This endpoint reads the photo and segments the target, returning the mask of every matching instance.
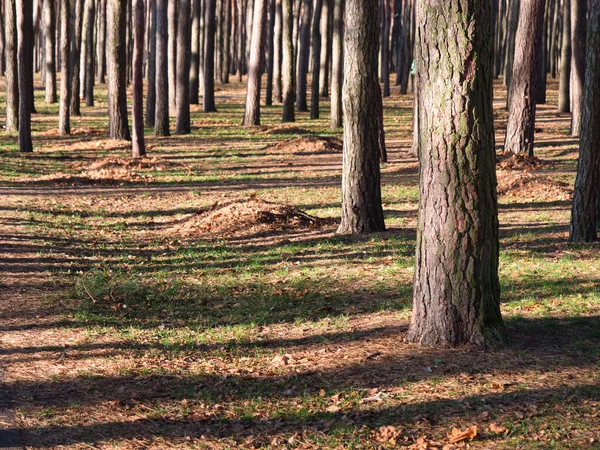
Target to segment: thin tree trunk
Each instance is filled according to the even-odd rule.
[[[204,85],[203,108],[204,112],[216,112],[215,98],[214,93],[215,61],[215,56],[216,10],[216,0],[206,0],[205,23],[206,28],[204,66]]]
[[[189,87],[189,98],[190,104],[199,104],[199,81],[200,41],[200,17],[201,9],[200,0],[192,0],[192,12],[191,35],[191,57],[190,64]]]
[[[297,91],[296,106],[298,111],[308,111],[307,100],[307,79],[309,66],[310,48],[311,25],[312,11],[312,0],[304,0],[304,2],[300,32],[300,41],[298,65],[297,76]]]
[[[560,69],[559,89],[558,100],[558,111],[565,113],[570,112],[570,89],[571,61],[572,57],[571,52],[571,11],[570,0],[563,0],[563,11],[562,48],[561,52]]]
[[[264,42],[266,22],[266,16],[268,4],[268,0],[255,0],[254,5],[253,20],[254,26],[252,30],[251,43],[251,49],[248,70],[248,84],[243,125],[250,126],[256,126],[260,125],[260,99],[261,77],[261,56],[264,50]]]
[[[320,24],[320,33],[321,41],[320,58],[319,83],[320,91],[319,95],[324,98],[329,98],[329,69],[331,57],[330,21],[331,13],[330,0],[323,0]]]
[[[572,117],[570,133],[573,136],[578,136],[581,131],[581,121],[583,94],[583,89],[586,63],[585,58],[586,46],[585,48],[586,28],[587,0],[571,0],[571,47],[572,53],[570,93],[571,91],[571,105]]]
[[[569,241],[574,242],[591,242],[597,240],[598,199],[599,195],[598,188],[600,181],[600,54],[598,50],[600,46],[600,2],[591,2],[587,35],[587,49],[584,94],[582,112],[579,160],[573,200]]]
[[[275,49],[274,37],[275,15],[275,0],[269,0],[269,13],[267,51],[268,56],[267,73],[267,79],[265,99],[265,106],[272,106],[273,100],[273,85]]]
[[[72,24],[72,5],[70,0],[61,0],[62,4],[60,17],[61,27],[61,38],[60,42],[61,50],[61,85],[60,100],[59,123],[59,135],[70,135],[70,111],[71,97],[72,93],[71,88],[72,81],[71,74],[71,62],[70,58],[71,54]]]
[[[144,0],[135,0],[133,7],[133,27],[135,31],[134,42],[132,84],[133,99],[132,112],[133,131],[132,148],[132,157],[136,158],[145,156],[146,152],[144,142],[143,93],[143,66],[145,25]]]
[[[86,78],[85,93],[86,105],[90,107],[94,106],[94,98],[93,94],[95,81],[95,67],[94,36],[95,14],[95,0],[88,0],[87,5],[87,14],[88,16],[86,34]]]
[[[2,1],[4,2],[0,2],[0,76],[5,76],[6,64],[5,52],[6,46],[6,37],[4,24],[5,10],[2,6],[7,0]]]
[[[177,80],[176,76],[177,72],[177,22],[178,0],[169,0],[168,7],[168,75],[169,89],[168,93],[169,97],[169,112],[170,116],[174,116],[176,112],[176,88]]]
[[[283,88],[283,107],[282,122],[295,122],[294,101],[294,93],[295,89],[294,82],[294,64],[293,35],[293,5],[292,0],[282,0],[282,49],[283,53],[282,64]]]
[[[234,0],[223,0],[226,2],[224,10],[225,16],[223,25],[224,25],[223,59],[222,64],[222,81],[225,85],[229,83],[229,76],[231,53],[230,55],[231,35],[231,2]]]
[[[176,102],[177,106],[176,117],[176,134],[187,134],[191,133],[190,122],[189,74],[190,72],[190,19],[191,13],[190,0],[179,0],[178,23],[177,28],[178,32],[177,41],[177,83]]]
[[[156,96],[154,132],[155,136],[170,136],[169,123],[169,103],[168,62],[167,54],[168,52],[168,0],[156,0]]]
[[[390,67],[390,52],[389,45],[391,22],[391,8],[389,0],[383,0],[384,4],[383,11],[383,16],[384,24],[382,34],[383,39],[381,45],[381,52],[382,56],[381,65],[381,72],[383,80],[383,96],[388,97],[391,95],[390,90],[390,75],[389,71]]]
[[[319,119],[320,80],[322,40],[320,25],[321,27],[321,19],[323,0],[315,0],[315,5],[313,17],[312,32],[312,71],[311,94],[311,102],[310,119]]]
[[[237,81],[241,83],[244,70],[243,66],[244,64],[244,58],[245,46],[244,42],[245,20],[245,13],[246,9],[244,4],[244,0],[237,0],[237,26],[238,28],[237,33],[238,37],[237,48]]]
[[[274,71],[273,75],[274,81],[274,96],[277,102],[281,103],[283,98],[282,79],[282,56],[283,58],[282,49],[282,9],[281,0],[275,0],[275,13],[274,32],[273,30],[274,38]]]
[[[21,36],[18,40],[19,90],[19,97],[20,101],[19,112],[19,151],[23,153],[29,153],[33,151],[31,132],[31,119],[33,99],[33,32],[32,9],[32,2],[28,0],[19,0],[20,13],[18,16],[18,36]]]
[[[147,127],[154,127],[156,110],[156,66],[157,62],[156,55],[156,38],[157,32],[156,23],[157,19],[156,8],[156,0],[148,0],[150,19],[149,23],[148,56],[147,82],[148,82],[146,105],[146,109],[145,122]]]
[[[342,43],[343,42],[344,28],[343,20],[344,14],[344,0],[333,0],[333,18],[332,64],[331,95],[331,129],[339,128],[342,124],[342,89],[344,78],[344,49]]]
[[[519,22],[519,13],[521,0],[511,0],[510,5],[510,17],[507,31],[508,35],[504,78],[504,85],[510,88],[511,79],[513,71],[513,65],[515,50],[515,39]],[[507,96],[507,107],[509,106],[510,100],[509,96]]]
[[[99,84],[105,84],[106,68],[106,0],[100,0],[98,4],[98,22],[99,26],[97,32],[97,57],[98,79]],[[150,2],[153,0],[147,0]]]
[[[45,54],[45,103],[56,103],[57,99],[56,65],[55,50],[56,19],[55,12],[54,0],[44,0],[43,7],[43,22]]]
[[[6,0],[5,5],[5,11],[6,51],[6,131],[11,132],[17,131],[19,127],[19,92],[18,51],[16,8],[15,0]]]
[[[346,61],[345,70],[345,81],[343,89],[344,127],[344,145],[342,179],[342,205],[341,222],[336,232],[343,234],[366,234],[385,230],[384,218],[381,198],[379,158],[381,141],[379,135],[373,131],[379,129],[379,115],[382,100],[378,77],[378,45],[379,35],[377,25],[377,0],[347,0],[346,31],[344,43]]]
[[[80,105],[80,77],[82,36],[83,16],[83,12],[84,0],[74,0],[74,13],[75,19],[74,36],[71,50],[72,52],[71,60],[72,68],[72,85],[71,108],[71,114],[77,116],[81,116]]]

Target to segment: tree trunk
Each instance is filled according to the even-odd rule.
[[[4,2],[0,2],[0,76],[5,76],[6,62],[5,56],[6,42],[6,37],[4,23],[5,14],[5,10],[2,6]]]
[[[600,181],[600,55],[597,50],[600,46],[600,2],[591,2],[587,35],[587,50],[584,95],[582,107],[582,122],[580,142],[579,160],[574,192],[569,241],[574,242],[591,242],[597,240],[596,222],[598,217],[598,188]]]
[[[541,50],[545,0],[530,0],[521,2],[519,17],[519,23],[516,36],[514,63],[509,95],[510,102],[505,144],[505,150],[515,154],[525,154],[533,157],[534,147],[534,138],[536,103],[535,98],[539,82],[539,69]]]
[[[190,0],[180,0],[178,8],[178,22],[177,29],[178,33],[177,40],[177,81],[176,104],[177,108],[176,115],[176,134],[187,134],[191,133],[190,122],[189,74],[190,72],[190,56],[191,52],[190,43],[190,19],[191,13]]]
[[[223,58],[222,65],[222,81],[225,85],[229,83],[229,69],[231,57],[230,51],[231,39],[231,2],[234,0],[224,0],[225,2],[224,14],[225,14],[223,26],[224,26]]]
[[[417,2],[418,40],[415,60],[420,81],[418,85],[422,109],[419,133],[420,190],[412,317],[407,337],[408,341],[430,346],[458,346],[466,344],[500,346],[508,342],[500,311],[500,290],[498,276],[498,229],[492,97],[492,45],[489,2],[485,0],[433,0],[428,2]]]
[[[562,48],[561,52],[560,69],[559,89],[558,100],[558,111],[566,113],[570,111],[570,85],[571,63],[571,11],[570,0],[563,0],[563,11]]]
[[[572,117],[570,134],[577,137],[581,131],[581,121],[585,67],[586,63],[585,59],[586,45],[585,47],[586,28],[587,0],[571,0],[571,43],[572,55],[570,92],[571,90],[571,105]]]
[[[269,0],[269,10],[268,35],[267,52],[268,56],[267,73],[267,79],[265,99],[265,106],[272,106],[273,98],[273,82],[275,50],[274,40],[275,12],[275,0]]]
[[[310,119],[319,119],[320,79],[322,42],[321,29],[321,19],[323,0],[315,0],[315,5],[313,17],[312,34],[312,51],[311,55],[312,59],[312,70],[311,93],[311,100]]]
[[[204,60],[204,85],[203,108],[204,112],[216,112],[214,92],[215,59],[215,55],[216,11],[216,0],[206,0],[205,23],[206,30]]]
[[[320,56],[321,56],[319,73],[320,77],[319,82],[320,92],[320,96],[327,99],[329,95],[329,69],[331,57],[330,20],[331,13],[330,0],[323,0],[323,2],[320,23],[320,29],[321,45]]]
[[[177,65],[177,27],[178,17],[177,13],[179,0],[169,0],[168,7],[168,75],[169,89],[168,93],[169,97],[169,112],[170,116],[174,116],[176,113],[176,105]]]
[[[251,43],[251,49],[248,70],[248,83],[244,118],[243,125],[248,126],[256,126],[260,125],[260,98],[261,76],[261,56],[264,50],[264,41],[268,0],[255,0],[254,4],[253,21],[254,25],[252,30]]]
[[[133,9],[133,27],[135,31],[134,40],[134,47],[132,69],[132,91],[133,95],[132,116],[133,128],[132,151],[132,157],[136,158],[146,156],[144,141],[143,95],[143,66],[145,25],[144,0],[134,0]]]
[[[88,16],[86,34],[86,78],[85,93],[86,105],[90,107],[94,106],[94,100],[93,93],[95,81],[95,67],[94,36],[95,14],[95,0],[87,0],[87,14]]]
[[[106,67],[106,0],[100,0],[98,3],[98,19],[97,42],[97,56],[98,78],[98,82],[105,85]]]
[[[283,23],[282,38],[283,55],[282,62],[283,90],[283,107],[282,122],[295,122],[294,101],[294,61],[293,38],[293,5],[292,0],[282,0],[282,25]]]
[[[56,21],[54,0],[44,0],[43,5],[43,22],[45,54],[45,103],[56,103],[57,99],[56,66],[55,49]]]
[[[381,48],[381,73],[383,84],[383,96],[388,97],[391,95],[390,90],[390,75],[389,71],[390,67],[390,52],[389,45],[391,22],[391,8],[389,0],[383,0],[383,24]]]
[[[126,40],[126,14],[127,0],[108,0],[107,9],[107,36],[108,40],[107,59],[108,93],[109,131],[109,137],[118,140],[131,140],[128,124],[126,89],[127,85]]]
[[[332,51],[332,66],[331,89],[331,122],[330,124],[332,129],[339,128],[342,124],[342,89],[344,78],[344,49],[342,44],[343,40],[344,28],[343,20],[344,14],[344,0],[332,0],[333,4],[333,28]]]
[[[544,17],[542,29],[542,41],[540,50],[540,54],[538,72],[539,79],[537,87],[534,93],[535,100],[537,104],[546,104],[547,71],[547,63],[546,65],[547,52],[546,47],[548,38],[547,33],[548,9],[546,8],[544,13]]]
[[[81,116],[80,105],[80,72],[81,62],[80,58],[81,54],[83,15],[84,0],[74,0],[74,13],[75,19],[74,36],[71,50],[72,78],[71,114],[77,116]]]
[[[146,109],[145,122],[147,127],[154,127],[156,110],[156,66],[157,62],[156,57],[156,38],[157,32],[156,23],[157,19],[156,8],[156,0],[149,0],[150,15],[148,48],[148,59],[147,80],[148,86],[147,90]]]
[[[515,50],[515,38],[519,21],[519,13],[521,0],[510,0],[510,13],[507,34],[507,44],[504,79],[504,85],[510,88],[511,79],[513,71],[513,65]],[[510,100],[507,95],[507,107],[509,106]]]
[[[59,123],[59,136],[70,135],[70,108],[72,91],[71,90],[71,62],[70,58],[71,54],[72,24],[72,5],[70,0],[60,0],[62,1],[60,18],[61,26],[61,38],[60,42],[61,52],[61,85],[60,100]]]
[[[342,203],[341,222],[337,232],[344,234],[366,234],[385,230],[381,199],[379,155],[382,142],[378,131],[380,127],[379,120],[382,100],[378,77],[378,55],[377,0],[347,0],[346,30],[344,43],[346,61],[345,70],[345,83],[343,88],[344,130],[344,145],[342,179]]]
[[[246,9],[245,7],[244,0],[237,0],[237,25],[238,29],[237,32],[238,36],[237,49],[237,81],[241,83],[244,70],[245,37],[245,13]]]
[[[155,128],[154,132],[155,136],[170,136],[169,123],[169,103],[168,62],[167,54],[168,52],[168,0],[156,0],[156,94],[155,117]]]
[[[191,35],[191,56],[190,63],[189,86],[189,100],[190,104],[199,104],[199,85],[200,37],[200,17],[201,9],[200,0],[192,0],[192,12]]]
[[[18,82],[19,78],[18,65],[18,50],[16,7],[15,0],[6,0],[4,14],[6,37],[6,132],[12,132],[17,131],[19,126],[19,87]]]
[[[300,43],[297,76],[297,93],[296,104],[298,112],[308,111],[307,100],[307,80],[309,65],[311,28],[312,8],[312,0],[304,0],[300,37]]]
[[[18,51],[19,97],[20,101],[19,112],[19,148],[20,152],[25,153],[33,152],[31,133],[31,118],[33,99],[33,32],[32,9],[32,2],[28,0],[19,0],[20,13],[18,17]]]
[[[282,9],[281,0],[275,0],[275,18],[273,34],[274,34],[274,71],[273,76],[274,82],[273,93],[277,102],[281,103],[283,99],[282,86],[282,56],[283,58],[282,49]]]

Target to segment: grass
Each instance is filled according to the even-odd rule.
[[[570,202],[529,184],[500,197],[502,310],[513,345],[494,354],[477,348],[427,349],[402,342],[410,316],[418,191],[416,162],[410,155],[411,99],[395,96],[385,102],[385,121],[391,161],[381,169],[387,232],[359,238],[336,236],[334,223],[314,229],[238,229],[233,233],[180,233],[180,227],[201,209],[253,196],[272,202],[292,205],[320,218],[339,218],[341,154],[274,152],[269,149],[277,142],[298,136],[297,131],[268,134],[280,126],[280,106],[264,108],[260,130],[240,127],[243,110],[243,86],[234,83],[218,93],[218,113],[192,112],[192,135],[156,138],[146,129],[149,158],[145,164],[127,166],[127,145],[106,140],[105,107],[83,108],[84,117],[74,119],[75,136],[63,138],[55,135],[57,105],[41,105],[43,92],[35,91],[41,112],[33,118],[34,155],[17,155],[14,133],[0,135],[0,185],[4,247],[2,348],[0,352],[6,389],[12,397],[25,444],[34,448],[388,448],[446,444],[452,428],[480,427],[471,448],[599,448],[600,368],[600,265],[597,246],[566,244]],[[530,172],[572,184],[576,158],[575,140],[565,137],[569,117],[556,117],[551,104],[539,110],[544,130],[536,135],[538,157],[551,164]],[[318,136],[341,136],[328,128],[328,106],[324,101],[321,119],[313,121],[301,113],[295,126]],[[94,172],[90,166],[109,161],[109,165]],[[100,97],[105,96],[105,86],[97,86]],[[491,432],[490,423],[506,431]],[[498,109],[499,125],[506,114]]]

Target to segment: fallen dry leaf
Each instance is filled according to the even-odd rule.
[[[474,425],[462,431],[454,427],[449,435],[448,433],[448,438],[450,439],[450,443],[452,444],[466,440],[472,441],[477,435],[478,429],[477,425]]]
[[[504,427],[492,422],[491,424],[490,422],[489,428],[491,432],[499,434],[502,434],[508,431],[507,428]]]

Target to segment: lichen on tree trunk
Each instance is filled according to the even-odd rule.
[[[407,340],[425,345],[459,346],[465,344],[500,346],[508,342],[499,307],[500,293],[498,274],[498,230],[492,99],[492,46],[489,2],[485,0],[429,0],[419,2],[416,58],[421,112],[419,124],[420,194],[414,285],[413,310]]]

